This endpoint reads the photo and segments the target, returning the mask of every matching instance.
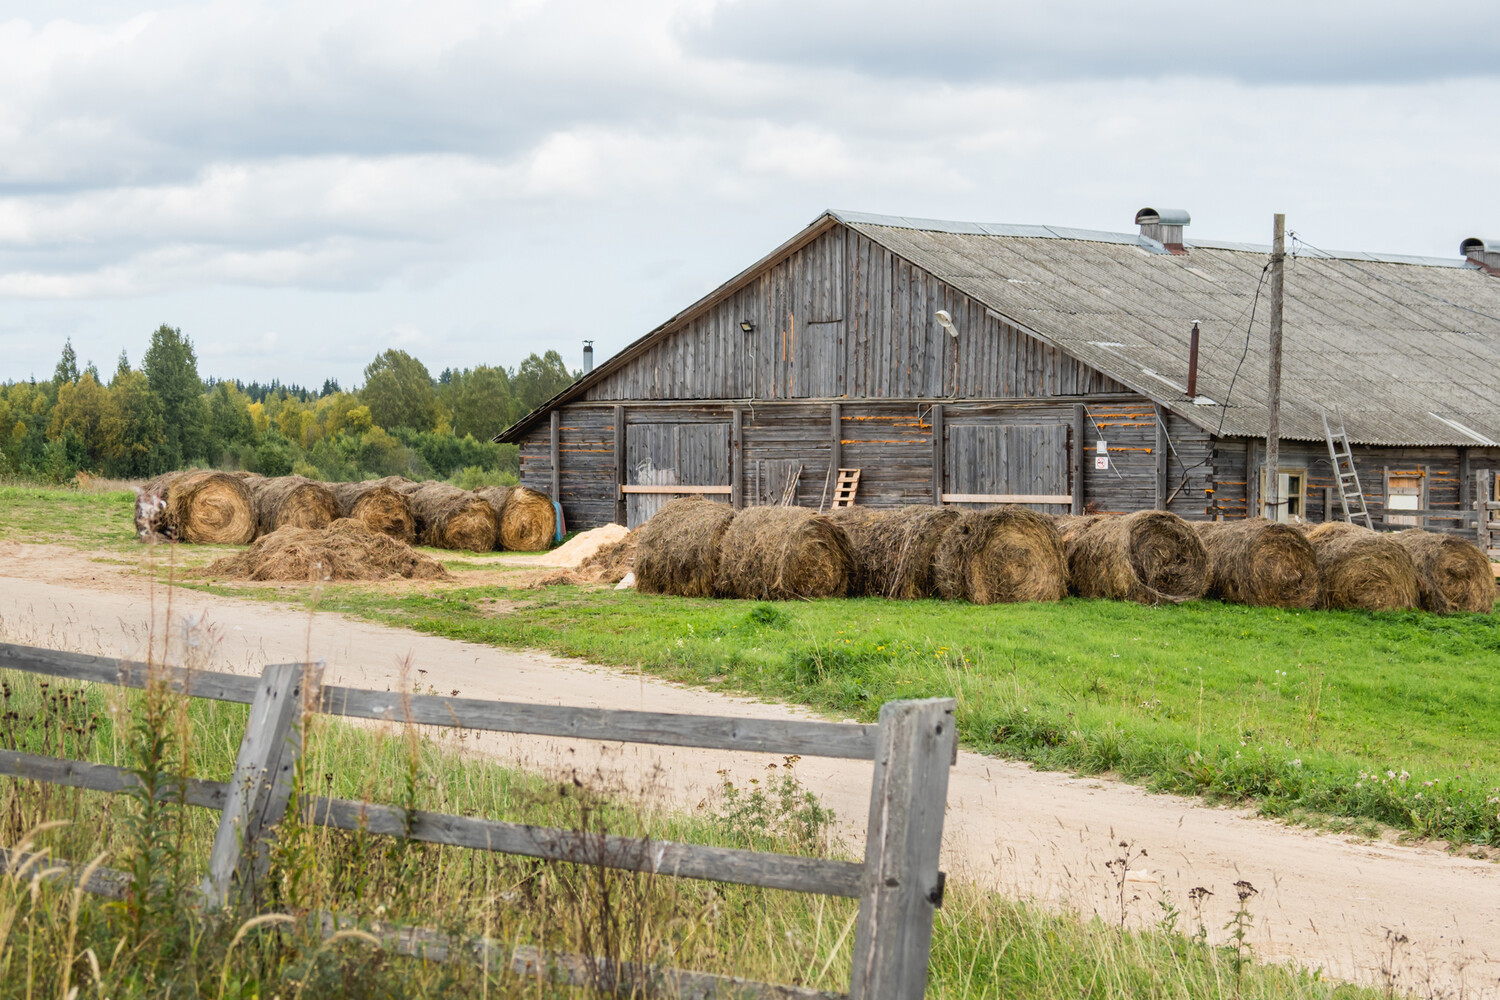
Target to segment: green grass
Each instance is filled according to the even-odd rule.
[[[1493,616],[1284,611],[1203,602],[1153,608],[1114,602],[1070,600],[1055,604],[976,607],[957,603],[869,599],[771,605],[644,596],[632,592],[558,587],[539,592],[496,587],[445,588],[425,594],[390,595],[375,587],[330,585],[319,589],[319,607],[443,636],[507,647],[535,648],[643,670],[680,681],[807,704],[837,715],[872,720],[881,702],[897,697],[956,696],[964,745],[1055,769],[1114,774],[1161,789],[1231,801],[1254,801],[1268,814],[1369,828],[1380,823],[1420,836],[1500,846],[1500,631]],[[115,495],[0,488],[0,536],[129,546],[128,506]],[[276,601],[307,597],[310,588],[255,589],[204,583],[203,588]],[[458,553],[446,553],[454,568],[503,569]],[[194,547],[179,547],[182,558],[197,559]],[[505,601],[505,614],[488,610],[493,601]]]
[[[103,852],[108,865],[151,874],[152,895],[119,903],[78,896],[61,885],[0,877],[0,997],[61,996],[77,985],[80,996],[383,997],[478,995],[544,997],[584,995],[466,968],[403,960],[354,937],[326,946],[294,920],[302,914],[331,908],[365,926],[372,920],[420,923],[460,935],[486,934],[498,940],[838,989],[847,985],[855,902],[572,866],[289,824],[279,831],[262,907],[214,914],[192,904],[217,815],[208,811],[158,806],[148,822],[143,801],[0,778],[0,818],[7,845],[16,845],[42,821],[69,821],[30,840],[58,858],[84,860]],[[310,732],[301,782],[305,790],[421,808],[583,829],[794,853],[846,854],[826,841],[827,817],[785,770],[752,788],[727,787],[691,816],[643,814],[630,805],[633,790],[585,775],[583,788],[500,766],[471,751],[454,731],[436,738],[318,719]],[[928,995],[937,998],[1015,997],[1024,1000],[1263,997],[1272,1000],[1375,1000],[1376,990],[1337,985],[1296,967],[1258,964],[1247,952],[1205,943],[1200,918],[1169,913],[1156,928],[1131,933],[1101,920],[1054,914],[953,883],[935,925]],[[0,675],[0,746],[113,763],[164,775],[228,776],[247,710],[241,706],[75,685],[8,673]]]
[[[961,739],[970,748],[1034,762],[1045,768],[1116,774],[1164,790],[1258,803],[1269,814],[1373,821],[1423,836],[1500,845],[1500,630],[1491,616],[1285,611],[1203,602],[1161,607],[1072,599],[1056,604],[979,607],[936,601],[900,602],[871,599],[776,604],[682,599],[562,587],[539,592],[480,586],[405,597],[363,588],[333,586],[322,591],[319,607],[464,641],[533,648],[646,670],[670,679],[807,704],[841,716],[872,720],[882,702],[896,698],[957,696]],[[489,613],[490,601],[508,601],[504,614]]]

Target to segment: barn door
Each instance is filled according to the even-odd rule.
[[[723,494],[709,494],[709,498],[727,502],[730,479],[730,423],[650,423],[629,425],[626,430],[627,484],[634,486],[713,486],[726,488]],[[664,504],[680,494],[670,492],[626,493],[627,526],[633,529],[648,520]]]
[[[1068,494],[1068,427],[1056,424],[949,424],[945,427],[944,494],[979,495],[1063,495]],[[1069,506],[1061,504],[1027,504],[1030,509],[1048,513],[1068,513]]]

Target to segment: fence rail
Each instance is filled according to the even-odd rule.
[[[203,888],[208,905],[224,905],[236,892],[253,901],[268,863],[269,836],[286,811],[305,711],[414,724],[595,740],[872,760],[875,764],[864,863],[593,834],[324,797],[309,800],[307,818],[318,825],[433,843],[670,876],[860,899],[849,997],[855,1000],[915,1000],[924,994],[934,911],[942,902],[944,876],[938,865],[949,769],[956,758],[955,703],[949,698],[884,704],[877,726],[575,708],[398,694],[322,685],[317,671],[301,664],[270,664],[259,677],[156,669],[121,660],[0,643],[0,668],[140,689],[157,680],[188,696],[250,704],[251,710],[231,781],[191,780],[178,790],[184,804],[222,812]],[[0,751],[0,775],[110,793],[138,788],[140,779],[128,769],[16,751]],[[650,996],[832,996],[821,992],[681,970],[634,969],[632,982]],[[548,955],[547,961],[565,981],[579,969],[599,967],[576,956]],[[410,942],[436,933],[419,928],[387,929],[382,939]],[[118,888],[118,872],[93,881]],[[473,947],[443,946],[444,953],[473,953]]]

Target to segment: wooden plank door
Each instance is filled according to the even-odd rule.
[[[628,485],[657,486],[729,486],[731,423],[640,423],[628,425],[626,431],[626,471]],[[626,495],[627,526],[635,529],[677,494],[665,493],[631,494]],[[709,497],[728,503],[728,493]]]
[[[1388,513],[1386,525],[1423,526],[1423,518],[1417,515],[1405,516],[1390,516],[1391,511],[1425,509],[1426,481],[1425,470],[1409,470],[1391,471],[1386,472],[1386,497],[1385,506]]]
[[[950,423],[946,425],[944,462],[945,494],[987,494],[1062,495],[1068,493],[1068,427],[1062,424]],[[1030,505],[1031,509],[1047,513],[1068,513],[1068,505]]]

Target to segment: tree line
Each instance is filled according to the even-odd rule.
[[[299,474],[336,482],[396,474],[416,478],[460,478],[471,485],[513,481],[519,466],[516,446],[491,444],[489,438],[575,380],[556,351],[530,355],[514,369],[485,365],[433,375],[420,360],[401,350],[387,349],[365,367],[363,387],[346,391],[330,378],[317,391],[294,385],[200,378],[194,345],[179,329],[164,325],[155,330],[139,367],[132,367],[124,350],[107,382],[91,362],[80,369],[71,341],[65,344],[51,380],[0,383],[0,474],[63,483],[83,473],[114,478],[142,478],[189,466],[251,471],[267,475]]]

